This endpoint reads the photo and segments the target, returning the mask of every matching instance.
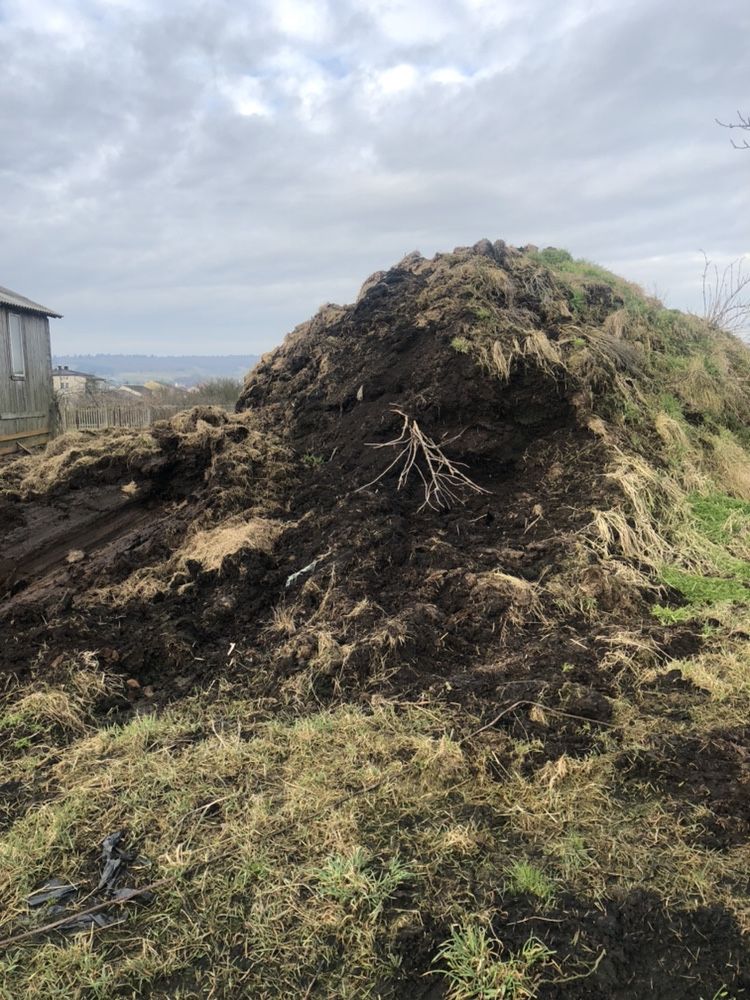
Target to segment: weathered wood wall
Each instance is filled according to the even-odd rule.
[[[18,442],[28,447],[46,440],[51,430],[53,395],[52,387],[49,321],[46,316],[0,305],[0,454],[17,450]],[[10,312],[16,313],[22,320],[26,373],[24,378],[14,378],[11,374],[11,363],[9,317]]]

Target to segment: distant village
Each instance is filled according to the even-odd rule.
[[[64,364],[52,365],[50,319],[62,319],[58,312],[7,288],[0,286],[0,456],[30,451],[47,443],[50,438],[65,431],[100,431],[113,426],[144,427],[181,409],[196,404],[207,404],[231,408],[238,397],[241,385],[240,378],[210,377],[199,384],[181,385],[166,381],[152,380],[136,383],[111,379]]]
[[[204,396],[214,390],[214,395],[220,387],[214,383],[235,382],[227,379],[212,379],[203,384],[185,386],[154,380],[149,380],[142,384],[119,384],[95,374],[73,369],[66,365],[52,366],[52,388],[58,399],[65,401],[74,399],[83,400],[96,400],[106,396],[107,401],[136,402],[151,402],[166,403],[179,401],[184,398],[187,403],[196,398]]]

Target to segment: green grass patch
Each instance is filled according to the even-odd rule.
[[[660,605],[653,607],[653,613],[663,624],[674,624],[691,620],[710,609],[732,604],[748,604],[750,600],[750,589],[743,580],[736,577],[717,577],[705,576],[673,567],[666,567],[662,573],[662,579],[665,584],[679,592],[686,602],[684,606],[677,608],[671,608]]]
[[[695,493],[688,498],[691,511],[695,519],[697,527],[706,538],[718,545],[726,545],[744,533],[750,532],[750,503],[722,493],[704,495]]]
[[[556,888],[553,882],[545,875],[543,871],[530,863],[520,860],[513,863],[508,870],[508,878],[506,884],[506,889],[512,896],[530,895],[535,897],[546,904],[550,903],[555,896]]]
[[[471,349],[471,344],[469,340],[462,336],[456,336],[451,341],[451,347],[457,352],[463,354],[468,354]]]
[[[372,919],[381,913],[386,902],[402,885],[413,878],[414,872],[398,857],[391,858],[385,862],[376,862],[362,846],[357,846],[345,854],[337,853],[328,857],[321,867],[312,870],[311,875],[317,885],[318,893],[323,897],[335,900],[349,909]]]
[[[662,576],[665,583],[679,592],[690,604],[703,607],[724,603],[746,603],[750,597],[750,589],[740,580],[732,578],[709,577],[670,567],[663,571]]]
[[[678,399],[672,393],[663,393],[659,398],[659,402],[661,410],[674,419],[680,421],[684,420],[684,415],[682,405]]]
[[[624,284],[623,280],[603,267],[585,259],[575,259],[567,250],[558,248],[548,247],[537,252],[533,257],[551,269],[565,275],[569,275],[607,284],[613,287]]]
[[[685,601],[684,605],[676,608],[658,605],[653,608],[653,613],[663,624],[674,624],[693,620],[711,609],[734,604],[747,605],[750,601],[750,561],[744,557],[750,549],[750,503],[723,493],[715,492],[709,494],[693,493],[688,496],[687,503],[694,531],[705,543],[705,553],[716,570],[715,574],[694,572],[678,566],[666,566],[661,573],[662,582],[678,592]]]
[[[518,954],[504,956],[502,945],[490,937],[484,927],[473,924],[453,928],[450,939],[444,943],[437,959],[443,964],[449,984],[448,997],[452,1000],[517,1000],[533,997],[540,972],[553,956],[552,951],[536,938],[530,936]]]

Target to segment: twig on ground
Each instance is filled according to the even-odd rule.
[[[395,458],[377,477],[354,491],[360,492],[380,482],[388,472],[402,462],[397,484],[397,492],[405,486],[412,471],[416,470],[424,485],[425,499],[419,510],[429,507],[433,509],[449,508],[463,501],[460,492],[464,490],[485,494],[490,492],[472,481],[460,468],[464,463],[451,461],[444,453],[441,447],[421,430],[417,421],[395,406],[392,411],[402,417],[403,423],[399,436],[387,442],[367,444],[373,448],[399,448]],[[445,443],[456,440],[458,436]],[[420,458],[425,467],[421,467]]]
[[[59,928],[78,920],[82,917],[92,915],[114,906],[124,905],[136,898],[150,893],[168,884],[171,879],[163,878],[140,888],[129,890],[127,896],[123,895],[97,904],[84,910],[72,912],[57,920],[4,939],[0,940],[0,948],[6,948],[22,941]]]
[[[459,742],[463,743],[477,736],[491,728],[505,716],[519,707],[536,707],[543,711],[548,712],[572,719],[610,728],[617,728],[616,724],[597,719],[571,713],[538,702],[527,700],[520,700],[505,709],[487,723],[475,731],[462,738]]]

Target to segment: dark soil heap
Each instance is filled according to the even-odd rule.
[[[750,495],[750,468],[744,436],[750,406],[748,353],[735,339],[647,299],[631,285],[557,250],[516,249],[485,240],[428,261],[416,253],[367,280],[353,306],[326,305],[250,373],[234,414],[199,408],[139,436],[122,432],[60,439],[41,460],[20,460],[0,472],[0,506],[4,535],[0,574],[1,662],[19,683],[92,649],[108,672],[131,679],[130,702],[168,703],[228,675],[270,713],[386,698],[439,706],[536,749],[521,768],[530,774],[559,760],[589,759],[611,728],[622,698],[682,715],[698,689],[668,663],[700,652],[707,636],[693,580],[720,580],[731,602],[744,587],[745,535],[696,522],[696,505],[720,494],[741,519]],[[680,938],[701,949],[709,980],[748,986],[737,970],[739,932],[722,908],[704,910],[693,924],[687,911],[635,893],[593,912],[593,900],[569,899],[566,911],[532,927],[563,955],[579,926],[594,959],[648,913],[676,942],[665,963],[691,976]],[[622,773],[662,782],[701,803],[730,803],[731,818],[705,827],[713,849],[727,850],[747,841],[750,818],[738,790],[749,774],[736,733],[712,733],[713,744],[730,748],[735,771],[706,788],[692,776],[703,751],[693,736],[677,744],[656,734],[621,756]],[[539,996],[640,997],[664,956],[641,949],[597,966],[590,979]],[[627,965],[641,961],[633,992],[618,987]],[[667,975],[661,997],[701,996],[674,988]],[[114,698],[100,710],[129,710]]]
[[[553,632],[540,583],[562,573],[595,504],[605,503],[608,450],[592,430],[581,381],[555,370],[556,351],[573,319],[563,292],[537,286],[545,271],[526,255],[486,243],[429,262],[413,254],[387,273],[372,276],[352,307],[326,306],[261,362],[249,378],[233,419],[217,411],[198,411],[161,427],[134,449],[129,437],[73,442],[59,459],[49,484],[19,483],[28,501],[12,510],[25,520],[6,537],[6,558],[15,562],[12,596],[1,611],[21,641],[9,652],[13,668],[28,668],[31,648],[52,657],[71,643],[117,650],[119,667],[170,698],[175,674],[182,685],[212,678],[231,642],[253,654],[249,682],[282,697],[332,697],[343,692],[445,690],[453,697],[489,697],[510,676],[520,697],[560,683],[560,658],[576,666],[565,679],[567,707],[605,714],[609,678],[596,668],[599,652],[575,608]],[[420,456],[402,489],[397,489],[398,466],[367,488],[397,456],[398,447],[376,447],[397,438],[407,413],[481,491],[458,487],[458,503],[425,508]],[[189,554],[197,532],[260,520],[273,535],[273,546],[244,541],[208,568]],[[515,325],[507,378],[498,377],[498,340],[478,341],[490,360],[483,365],[468,346],[485,301]],[[619,620],[617,589],[592,566],[588,594]],[[294,621],[293,635],[269,631],[270,615],[282,608]],[[618,304],[605,285],[588,292],[602,316]],[[38,520],[52,536],[32,554],[25,553],[26,539]],[[78,496],[98,517],[75,527]],[[538,279],[511,293],[514,269]],[[58,528],[50,532],[51,513],[63,508]],[[86,555],[78,562],[65,562],[71,549]],[[534,346],[519,338],[518,329],[531,332]]]

